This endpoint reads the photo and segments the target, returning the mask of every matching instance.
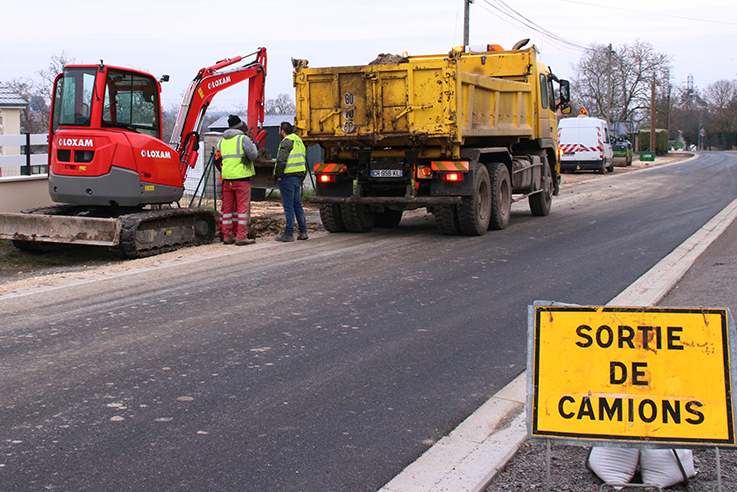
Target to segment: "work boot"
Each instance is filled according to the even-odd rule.
[[[305,231],[300,231],[297,237],[297,240],[306,240],[309,238],[307,232]]]
[[[235,242],[235,238],[232,236],[225,236],[223,240],[223,244],[229,245],[230,244],[234,244]]]
[[[235,244],[238,246],[250,245],[255,243],[256,242],[255,239],[251,239],[247,238],[245,239],[241,239],[235,240]]]
[[[294,236],[290,234],[284,233],[275,238],[276,241],[281,242],[293,242],[294,240]]]

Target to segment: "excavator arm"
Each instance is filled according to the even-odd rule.
[[[171,146],[179,152],[181,177],[184,182],[189,167],[194,167],[197,159],[199,137],[205,113],[215,95],[222,90],[244,81],[249,80],[247,124],[257,147],[262,147],[266,133],[261,127],[264,119],[265,91],[265,81],[267,60],[266,49],[262,47],[253,53],[245,56],[239,56],[218,61],[215,65],[201,69],[193,80],[185,94],[170,142]],[[223,69],[255,55],[255,60],[241,67],[225,71]]]

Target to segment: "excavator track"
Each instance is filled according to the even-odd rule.
[[[195,208],[180,208],[145,211],[120,216],[121,230],[118,244],[110,247],[110,251],[115,255],[123,259],[132,259],[152,256],[186,247],[208,244],[213,241],[217,228],[217,224],[214,214],[208,210]]]
[[[212,243],[217,230],[217,222],[214,212],[200,208],[183,208],[148,210],[128,209],[128,213],[114,212],[110,209],[103,207],[63,204],[22,211],[22,214],[6,214],[12,221],[6,228],[18,227],[26,232],[7,235],[18,249],[34,253],[46,253],[77,245],[90,245],[107,246],[113,255],[122,259],[132,259],[152,256],[186,247]],[[0,217],[0,226],[3,226],[3,217]]]

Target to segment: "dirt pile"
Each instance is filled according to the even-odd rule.
[[[376,59],[369,63],[368,65],[379,65],[394,64],[405,63],[409,61],[408,57],[400,56],[402,55],[386,54],[383,53],[378,55]]]

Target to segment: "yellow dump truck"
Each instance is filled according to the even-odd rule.
[[[557,110],[569,111],[569,83],[554,76],[546,65],[537,61],[535,46],[523,50],[524,41],[507,51],[494,44],[473,51],[467,47],[442,55],[392,57],[361,66],[309,68],[306,60],[293,59],[296,94],[296,132],[307,145],[319,144],[324,152],[322,162],[314,163],[316,194],[311,200],[319,203],[322,222],[329,232],[365,232],[375,227],[392,227],[399,224],[403,211],[424,207],[434,214],[439,228],[445,234],[482,235],[489,229],[503,229],[509,221],[512,201],[528,198],[532,215],[546,216],[559,186],[559,166],[557,154]],[[560,90],[557,102],[554,81]]]

